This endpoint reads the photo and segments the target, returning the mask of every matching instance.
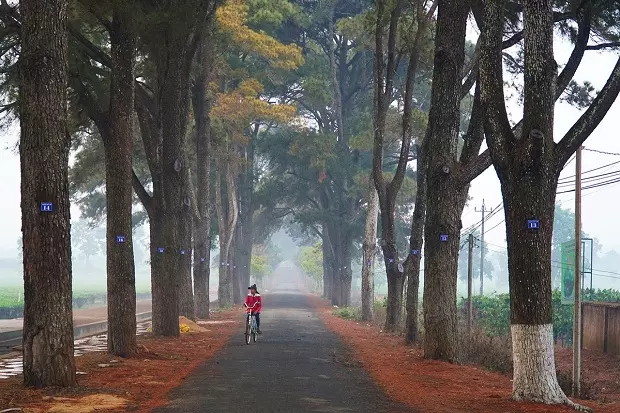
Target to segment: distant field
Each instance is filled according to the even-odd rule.
[[[23,317],[23,289],[19,287],[10,287],[0,286],[0,319],[7,319]],[[107,300],[107,296],[104,288],[96,288],[90,289],[83,288],[74,290],[73,295],[73,308],[86,308],[106,305]],[[138,300],[150,299],[150,290],[149,286],[141,285],[136,288]]]

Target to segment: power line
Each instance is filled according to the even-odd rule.
[[[593,152],[606,155],[619,156],[620,156],[620,153],[610,152],[593,149],[582,147],[582,150]]]
[[[587,186],[585,186],[581,189],[584,190],[591,189],[618,183],[620,182],[620,178],[616,178],[611,180],[601,182],[596,184],[594,184]],[[575,192],[575,189],[570,189],[572,190],[567,190],[558,192],[555,194],[561,194]]]
[[[584,175],[592,172],[610,167],[616,165],[620,163],[620,161],[617,161],[601,166],[582,172],[582,175]],[[571,175],[559,179],[559,182],[570,181],[571,183],[573,182],[576,175]]]
[[[482,223],[482,220],[479,220],[479,221],[462,230],[461,233],[461,238],[462,236],[466,236],[470,233],[473,233],[476,229],[480,227]],[[504,202],[500,202],[493,210],[489,215],[487,215],[485,219],[487,220],[489,219],[498,213],[501,209],[500,209]]]
[[[610,179],[606,181],[603,181],[583,187],[582,190],[594,189],[595,188],[602,187],[616,183],[620,183],[620,177],[618,178]],[[491,231],[499,226],[506,221],[504,219],[495,225],[486,231],[487,233]],[[559,191],[555,194],[561,194],[575,192],[574,187],[573,189],[564,191]],[[593,194],[591,193],[583,195],[585,196],[583,197]],[[620,171],[614,173],[620,174]],[[597,192],[599,191],[594,191]],[[468,234],[463,234],[466,235]]]
[[[593,268],[590,268],[590,270],[594,276],[604,277],[605,278],[620,279],[620,273],[611,271],[601,270]],[[501,254],[507,256],[507,248],[502,246],[486,242],[485,243],[490,251]],[[561,262],[556,261],[552,260],[551,262],[553,267],[563,269],[567,267]],[[500,251],[488,247],[490,246],[501,249]]]
[[[582,182],[585,181],[585,182],[601,180],[605,178],[611,177],[613,176],[620,175],[620,170],[615,170],[615,171],[604,173],[582,178]],[[574,186],[574,182],[568,181],[570,182],[563,182],[558,184],[558,186]]]
[[[502,221],[501,221],[491,228],[486,231],[487,233],[491,231],[499,226],[506,221],[504,220],[506,219],[502,219]]]
[[[620,183],[620,170],[604,173],[582,178],[582,181],[590,182],[590,184],[581,188],[583,190],[592,189],[614,184]],[[461,237],[465,237],[472,233],[482,225],[482,219],[461,231]],[[558,181],[558,187],[562,186],[567,187],[575,184],[571,181],[563,182],[575,178],[575,175],[563,178]],[[591,169],[582,173],[585,174],[607,168],[620,163],[620,161],[615,162]],[[500,208],[503,204],[501,201],[486,218],[488,220],[499,212]],[[619,154],[583,148],[592,152],[597,152],[610,155],[616,155],[620,156],[620,152]],[[575,192],[575,188],[556,192],[557,195]],[[485,232],[488,232],[496,228],[506,220],[504,219]],[[592,193],[583,195],[586,196],[592,194]],[[573,159],[571,158],[567,164]]]

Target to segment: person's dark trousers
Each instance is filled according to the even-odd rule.
[[[254,313],[256,319],[257,329],[260,330],[260,313]]]

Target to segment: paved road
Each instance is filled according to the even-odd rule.
[[[263,333],[258,342],[248,346],[244,342],[242,318],[239,324],[239,332],[215,357],[199,367],[184,383],[181,387],[173,391],[169,406],[155,411],[161,413],[207,412],[212,413],[281,413],[293,412],[304,413],[316,412],[397,413],[412,411],[390,401],[355,362],[347,354],[346,349],[337,337],[326,329],[311,307],[295,285],[290,285],[277,292],[264,293],[265,309],[261,317],[261,327]]]

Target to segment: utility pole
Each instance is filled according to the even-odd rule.
[[[573,397],[580,397],[581,373],[581,318],[582,313],[581,302],[581,271],[582,273],[581,243],[581,169],[582,147],[580,146],[576,152],[575,198],[575,242],[574,305],[573,345]]]
[[[473,320],[473,305],[472,301],[473,273],[473,254],[474,238],[471,232],[468,237],[468,301],[467,326],[468,334],[471,336]]]
[[[482,207],[480,211],[476,208],[476,212],[482,212],[481,229],[481,243],[480,248],[481,248],[480,271],[480,295],[483,295],[484,287],[484,268],[485,246],[484,242],[485,226],[485,218],[487,212],[492,212],[492,209],[487,210],[485,206],[485,202],[483,198]]]

